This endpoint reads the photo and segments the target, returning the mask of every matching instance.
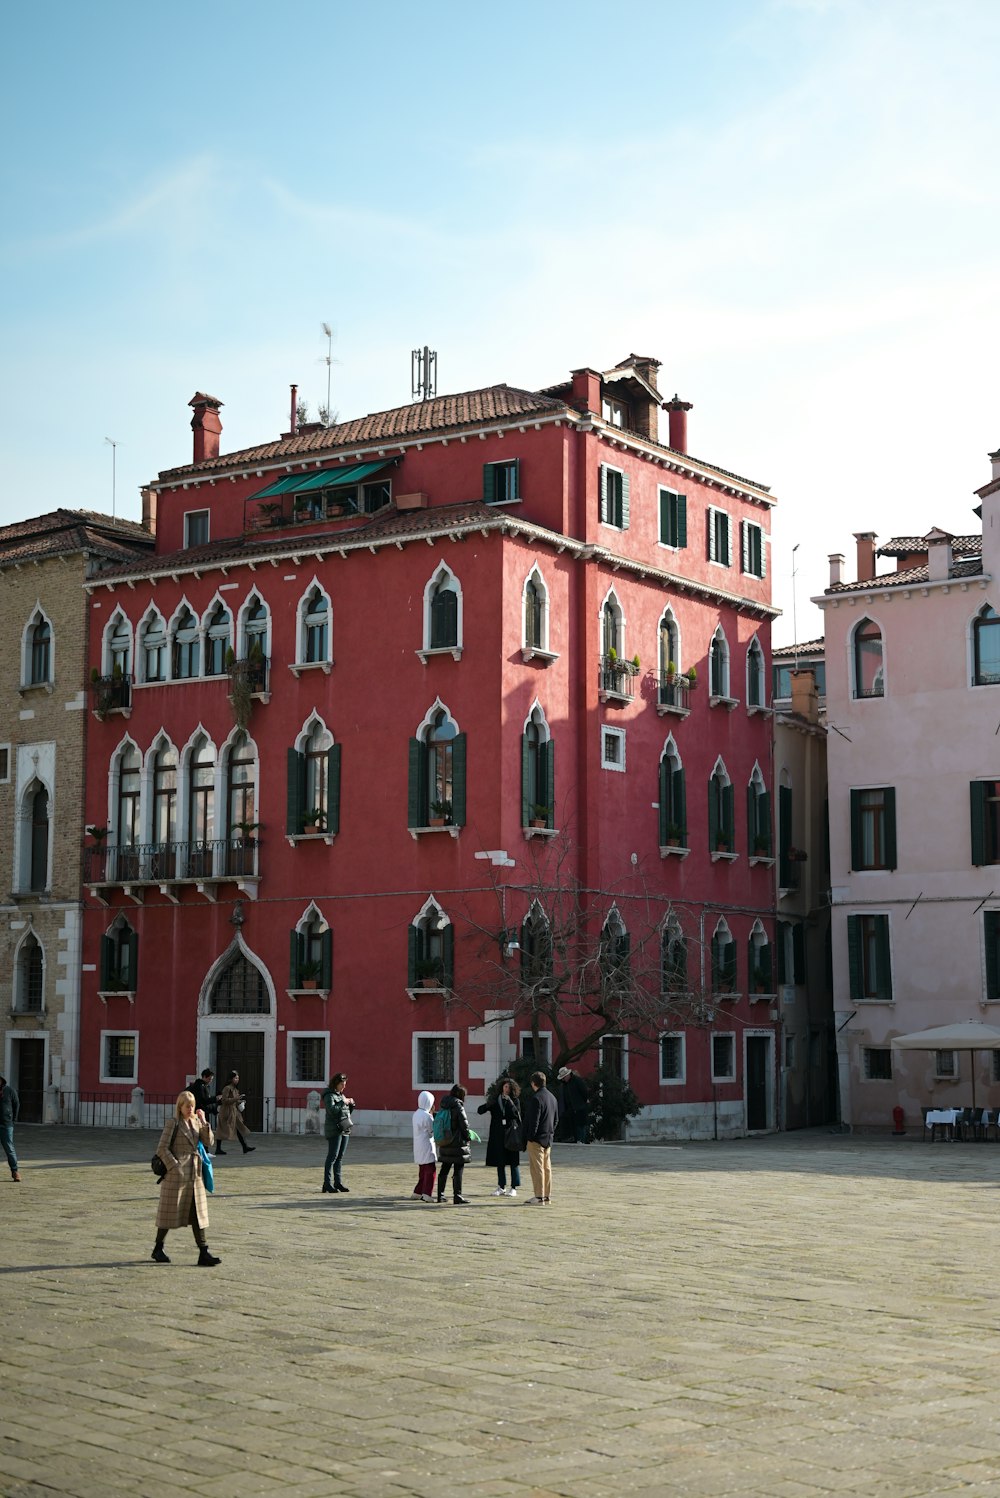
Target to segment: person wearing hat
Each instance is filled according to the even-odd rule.
[[[566,1120],[568,1129],[571,1135],[571,1142],[588,1143],[589,1098],[585,1079],[567,1066],[562,1066],[557,1073],[557,1079],[560,1084],[561,1098],[561,1111]]]

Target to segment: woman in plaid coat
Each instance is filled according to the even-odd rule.
[[[188,1090],[178,1095],[174,1118],[165,1123],[156,1152],[168,1169],[162,1180],[156,1222],[156,1241],[151,1257],[156,1263],[170,1263],[162,1245],[170,1229],[190,1225],[199,1249],[198,1266],[213,1267],[222,1261],[209,1252],[204,1230],[208,1225],[207,1197],[202,1178],[202,1162],[198,1149],[199,1140],[210,1152],[214,1142],[212,1130],[202,1109],[196,1109],[194,1095]]]

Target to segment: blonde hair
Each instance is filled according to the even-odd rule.
[[[182,1108],[184,1104],[190,1103],[194,1109],[197,1106],[194,1094],[188,1090],[184,1090],[177,1097],[175,1109],[175,1117],[180,1119],[182,1115]]]

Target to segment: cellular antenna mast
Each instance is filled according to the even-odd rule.
[[[797,561],[796,554],[799,548],[800,543],[796,543],[792,550],[792,570],[791,574],[793,615],[793,633],[795,646],[794,669],[797,673],[799,667],[798,658],[798,639],[797,624],[796,591]]]
[[[436,396],[437,352],[431,351],[426,345],[421,349],[414,349],[411,354],[411,393],[414,399],[428,400]]]
[[[329,426],[331,419],[331,382],[332,358],[332,342],[333,332],[329,323],[323,321],[322,330],[328,341],[328,350],[325,359],[327,370],[327,382],[326,421]]]
[[[112,447],[113,460],[112,467],[112,516],[116,517],[116,452],[118,441],[109,437],[105,437],[105,443]]]

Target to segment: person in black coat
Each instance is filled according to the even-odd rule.
[[[587,1084],[582,1076],[566,1065],[558,1070],[557,1079],[560,1084],[561,1098],[561,1112],[565,1119],[572,1142],[581,1143],[588,1143],[589,1099]]]
[[[438,1179],[437,1202],[442,1205],[449,1172],[453,1172],[453,1200],[455,1204],[465,1205],[469,1202],[462,1194],[462,1186],[464,1166],[471,1158],[471,1132],[464,1105],[466,1089],[457,1083],[440,1102],[439,1109],[446,1109],[450,1111],[449,1139],[438,1143],[440,1167]]]
[[[521,1183],[519,1170],[521,1119],[518,1084],[508,1076],[501,1076],[490,1090],[485,1103],[478,1108],[478,1114],[489,1113],[491,1121],[486,1156],[486,1165],[497,1167],[498,1185],[493,1196],[516,1196]],[[509,1192],[506,1186],[506,1172],[509,1167],[511,1184]],[[516,1139],[516,1148],[510,1147]]]
[[[538,1205],[550,1203],[551,1189],[551,1147],[558,1121],[558,1108],[556,1100],[546,1085],[546,1074],[540,1070],[530,1076],[531,1093],[527,1096],[524,1111],[525,1137],[534,1194],[526,1204]]]
[[[214,1073],[211,1068],[205,1068],[198,1079],[193,1083],[190,1089],[196,1100],[196,1110],[201,1109],[210,1123],[217,1113],[218,1109],[218,1099],[213,1087]]]

